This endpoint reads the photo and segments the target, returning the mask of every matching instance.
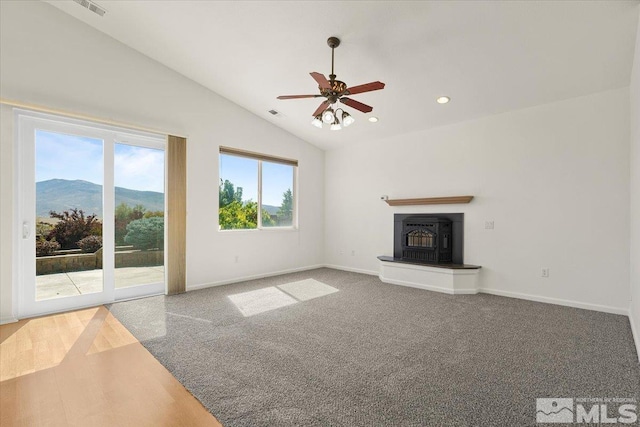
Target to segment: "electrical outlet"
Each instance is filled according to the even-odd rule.
[[[543,268],[541,271],[541,277],[546,278],[550,277],[549,276],[549,268]]]
[[[485,229],[494,229],[494,221],[485,221]]]

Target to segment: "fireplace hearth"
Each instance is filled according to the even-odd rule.
[[[463,213],[447,214],[394,214],[394,259],[423,264],[463,264]]]
[[[436,214],[394,214],[394,256],[378,256],[380,263],[379,277],[382,282],[451,294],[474,294],[478,292],[478,276],[481,266],[469,265],[463,263],[464,213],[438,213]]]

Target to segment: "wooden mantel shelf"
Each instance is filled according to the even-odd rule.
[[[390,199],[386,200],[387,204],[391,206],[425,205],[440,204],[460,204],[469,203],[475,196],[451,196],[449,197],[438,197],[424,198],[402,199]]]

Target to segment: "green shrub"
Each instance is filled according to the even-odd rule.
[[[163,249],[164,245],[164,218],[160,217],[151,217],[149,218],[144,218],[132,221],[126,227],[127,233],[124,238],[125,243],[134,246],[134,248],[145,250],[152,249]]]
[[[77,244],[81,250],[85,253],[94,253],[99,250],[102,246],[102,237],[100,236],[91,235],[84,238],[77,242]]]
[[[127,233],[126,226],[133,220],[141,219],[145,213],[145,208],[141,205],[137,205],[132,208],[123,202],[117,206],[115,210],[115,239],[116,245],[120,245],[124,244],[124,237]]]
[[[41,236],[36,242],[36,257],[49,256],[54,255],[56,251],[60,249],[60,244],[54,239],[50,240],[46,240]]]

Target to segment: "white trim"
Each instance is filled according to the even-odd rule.
[[[13,199],[12,201],[13,205],[12,232],[12,257],[11,261],[12,275],[12,297],[11,318],[18,319],[18,309],[20,305],[19,297],[20,293],[19,281],[22,265],[20,259],[21,238],[20,233],[20,220],[22,212],[21,201],[21,189],[22,175],[21,160],[22,156],[21,151],[20,137],[18,119],[20,112],[14,109],[12,122],[13,130]]]
[[[359,273],[368,275],[377,276],[380,274],[376,271],[367,270],[354,268],[343,266],[328,264],[324,264],[323,267],[339,270],[343,271]]]
[[[13,317],[3,317],[1,318],[0,319],[0,325],[1,325],[18,322],[18,319]]]
[[[213,287],[225,285],[252,280],[276,276],[291,273],[311,270],[326,267],[325,265],[321,264],[314,265],[272,272],[240,277],[214,282],[202,284],[192,285],[191,286],[187,285],[186,290],[187,292],[197,290]]]
[[[258,177],[257,200],[257,228],[259,229],[263,228],[262,225],[262,209],[263,211],[262,204],[262,161],[258,160],[257,164],[258,172]]]
[[[146,131],[137,129],[125,128],[115,125],[94,121],[42,112],[27,109],[13,108],[15,116],[21,116],[29,118],[48,122],[53,126],[62,126],[66,127],[73,126],[91,131],[101,131],[111,133],[114,139],[118,139],[117,143],[123,138],[128,138],[141,139],[153,145],[158,146],[153,143],[154,140],[162,140],[166,141],[168,135],[151,131]],[[71,134],[76,135],[84,136],[82,132],[78,133],[71,130]],[[122,142],[126,144],[134,144],[130,142]]]
[[[596,311],[627,316],[630,314],[628,309],[595,304],[579,302],[578,301],[561,299],[534,295],[515,292],[483,288],[479,290],[482,293],[531,301],[544,303],[548,303],[557,305]]]
[[[462,294],[478,294],[478,275],[481,269],[463,269],[441,268],[425,265],[402,263],[395,263],[381,260],[379,278],[382,282],[428,290],[446,293],[451,295]]]
[[[162,282],[130,286],[115,289],[114,294],[114,302],[146,297],[165,293],[165,285],[166,281]]]
[[[185,136],[175,132],[169,132],[162,130],[153,129],[133,124],[110,120],[84,114],[81,114],[72,112],[19,101],[2,98],[0,98],[0,104],[26,110],[32,112],[61,116],[68,119],[75,119],[92,122],[102,125],[112,126],[125,129],[129,131],[139,131],[149,133],[164,135],[173,135],[189,139]]]
[[[109,305],[117,303],[122,302],[140,299],[150,297],[161,296],[165,295],[165,293],[164,288],[161,292],[142,295],[129,296],[124,298],[117,299],[113,302],[107,303],[105,303],[105,305]]]
[[[636,320],[633,315],[633,311],[630,307],[628,316],[631,327],[632,335],[635,345],[639,363],[640,363],[640,331],[637,329],[636,324]]]
[[[380,277],[380,280],[385,283],[404,286],[433,291],[444,293],[452,295],[461,295],[478,294],[480,291],[477,289],[452,289],[448,288],[405,281],[385,278]]]
[[[447,288],[440,286],[429,285],[421,282],[403,280],[384,277],[382,268],[386,262],[381,261],[381,267],[379,278],[383,283],[387,283],[406,286],[451,294],[474,294],[481,293],[526,300],[576,308],[602,312],[620,315],[630,316],[631,313],[629,309],[609,306],[562,299],[521,293],[488,288],[470,289],[466,288],[458,289]],[[429,273],[454,274],[465,274],[465,270],[458,270],[431,268],[426,266],[402,264],[404,269],[414,269],[418,270],[423,269]],[[477,270],[467,270],[466,274],[476,274]],[[640,347],[637,343],[636,347]]]

